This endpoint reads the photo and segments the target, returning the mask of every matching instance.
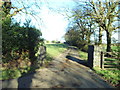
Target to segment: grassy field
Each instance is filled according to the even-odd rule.
[[[47,54],[51,56],[51,57],[55,57],[64,52],[67,48],[68,47],[64,44],[46,44],[47,50]]]
[[[112,52],[113,51],[114,51],[118,52],[120,49],[120,44],[119,46],[117,45],[111,45]],[[104,46],[104,51],[106,51],[107,47],[107,45],[102,45],[103,48]]]
[[[83,60],[87,60],[88,58],[88,53],[87,52],[79,51],[80,58]]]

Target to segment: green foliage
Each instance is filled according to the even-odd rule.
[[[56,43],[55,39],[54,41],[53,39],[52,43]]]
[[[78,7],[72,10],[72,15],[71,17],[73,18],[71,22],[69,23],[71,23],[70,28],[68,25],[68,29],[65,35],[65,39],[67,43],[73,46],[77,46],[79,48],[85,50],[83,51],[87,51],[87,49],[85,45],[87,45],[91,43],[91,40],[90,39],[92,34],[93,34],[95,27],[93,19],[88,16],[87,17],[88,12],[90,13],[90,11],[84,11],[86,10],[81,6],[82,7]]]
[[[85,45],[88,44],[86,40],[86,39],[81,38],[83,37],[79,31],[80,30],[76,30],[73,29],[69,30],[67,33],[66,31],[65,38],[66,42],[70,45],[75,46],[86,51],[87,51],[87,47],[86,49]]]
[[[18,67],[18,63],[19,64],[22,64],[22,60],[27,61],[28,61],[29,63],[30,59],[32,64],[36,59],[35,54],[38,50],[38,47],[44,44],[43,41],[45,40],[40,37],[42,34],[39,30],[31,26],[30,25],[30,21],[26,21],[23,26],[20,26],[20,23],[15,22],[15,20],[13,24],[12,16],[16,15],[17,13],[26,7],[18,9],[17,7],[12,7],[12,3],[8,1],[11,1],[9,0],[7,1],[9,2],[2,1],[0,5],[1,5],[3,10],[1,12],[0,10],[2,17],[2,21],[0,21],[2,24],[2,60],[4,65],[6,64],[6,68],[5,65],[4,68],[3,66],[4,70],[2,70],[2,80],[5,79],[15,78],[21,76],[21,74],[26,73],[29,71],[34,70],[35,68],[27,66],[28,65],[24,65],[23,64],[22,69]],[[10,12],[11,8],[15,8],[18,10],[12,10],[14,11]],[[31,65],[30,62],[29,64]],[[9,67],[7,67],[8,66],[9,64]],[[18,62],[19,60],[19,63]]]
[[[4,80],[16,78],[21,76],[21,74],[19,70],[17,68],[16,70],[12,69],[8,69],[6,70],[2,70],[2,73],[0,73],[0,77],[1,75],[0,80]]]
[[[34,67],[23,67],[25,68],[17,69],[6,69],[2,70],[2,73],[0,73],[0,80],[6,80],[20,77],[23,75],[25,75],[27,73],[35,71],[36,68]]]
[[[51,42],[47,40],[46,43],[50,43]]]
[[[85,52],[89,51],[88,50],[88,45],[84,45],[82,49],[81,50]]]
[[[19,54],[18,58],[19,57],[23,54],[21,53],[27,51],[31,54],[28,56],[33,57],[34,57],[34,55],[37,51],[39,46],[43,43],[43,40],[39,37],[42,35],[40,31],[32,27],[28,26],[20,26],[20,24],[18,23],[11,23],[11,20],[9,19],[7,19],[3,21],[2,26],[3,31],[2,33],[3,37],[2,40],[3,48],[2,46],[3,58],[3,62],[10,61],[16,59],[15,55],[12,54],[16,52],[20,53]],[[25,23],[28,24],[29,26],[29,23]]]
[[[115,18],[119,17],[119,11],[118,6],[119,8],[119,2],[118,0],[114,0],[114,2],[111,0],[108,2],[107,0],[103,2],[104,1],[93,1],[95,0],[91,1],[86,4],[87,5],[86,9],[87,7],[87,10],[92,11],[86,15],[90,16],[97,24],[98,24],[100,28],[102,28],[105,32],[106,30],[107,44],[107,52],[111,52],[111,43],[112,39],[111,41],[112,32],[115,30],[120,28],[119,24],[118,27],[116,24],[116,26],[112,24],[116,21],[117,21],[119,20]]]

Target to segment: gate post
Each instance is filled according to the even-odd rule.
[[[101,68],[102,67],[101,64],[101,47],[100,46],[90,45],[88,47],[88,64],[90,68],[98,67]]]
[[[104,54],[105,53],[101,52],[101,68],[104,69]]]
[[[94,46],[93,45],[89,45],[88,48],[88,64],[90,68],[93,68],[93,62],[94,56],[93,58],[94,54]]]

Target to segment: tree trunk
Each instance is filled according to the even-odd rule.
[[[107,35],[107,52],[111,52],[111,38],[112,32],[109,32],[108,30],[106,31]]]
[[[99,27],[99,45],[103,44],[102,43],[102,29],[103,28]]]
[[[91,42],[90,38],[91,34],[88,34],[87,41],[88,39],[88,44],[92,43]]]

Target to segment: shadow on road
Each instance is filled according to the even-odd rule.
[[[78,58],[71,56],[67,55],[66,58],[70,60],[74,61],[85,66],[89,67],[87,61],[78,59]]]
[[[18,78],[18,90],[21,88],[30,88],[32,83],[32,79],[34,74],[32,72],[31,76],[27,77],[27,75],[22,77]]]

